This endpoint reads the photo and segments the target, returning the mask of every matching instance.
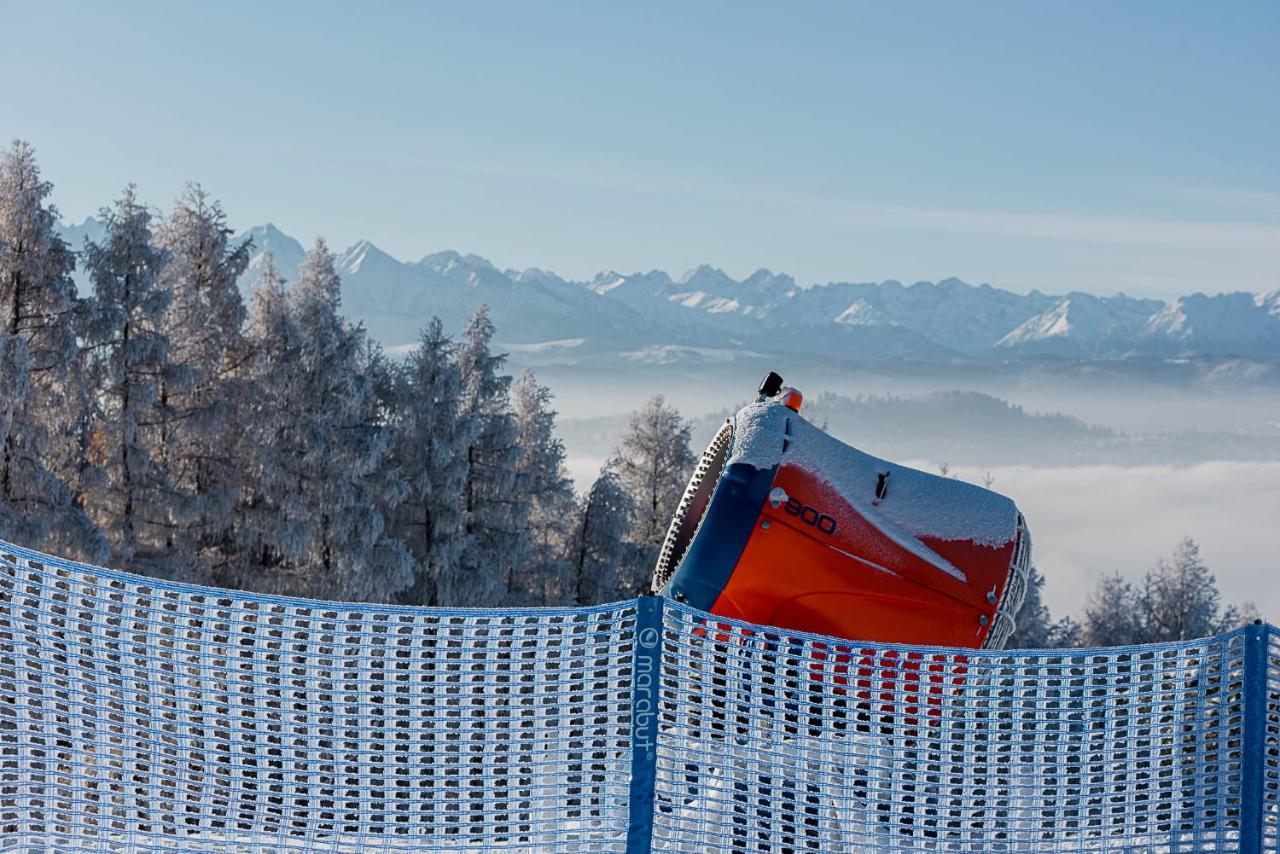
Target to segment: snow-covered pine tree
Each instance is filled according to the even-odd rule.
[[[692,427],[674,408],[667,405],[662,395],[651,399],[642,410],[632,415],[629,428],[612,462],[635,507],[631,536],[636,548],[630,558],[634,564],[626,569],[627,576],[646,576],[656,561],[662,541],[696,462],[690,443]]]
[[[587,495],[582,501],[568,557],[569,568],[568,591],[570,604],[587,605],[630,598],[638,594],[647,582],[647,574],[633,571],[638,565],[632,556],[631,523],[636,511],[631,498],[615,471],[607,465],[602,469]]]
[[[0,253],[0,321],[5,332],[21,341],[27,368],[34,388],[53,390],[64,376],[78,348],[72,319],[79,308],[71,275],[75,267],[74,253],[56,233],[57,209],[46,203],[53,186],[42,178],[32,147],[18,140],[0,158]]]
[[[59,463],[71,456],[72,425],[84,398],[72,384],[80,376],[76,324],[83,307],[71,278],[75,256],[56,232],[57,210],[46,202],[53,185],[42,179],[32,147],[17,140],[0,158],[0,537],[94,561],[106,558],[106,539],[83,511],[61,473]]]
[[[467,449],[476,438],[477,420],[461,418],[462,381],[455,359],[455,347],[438,316],[422,331],[418,344],[395,374],[390,405],[397,431],[392,458],[408,486],[408,495],[390,512],[396,535],[406,544],[415,561],[415,580],[398,598],[406,604],[434,605],[439,601],[437,586],[441,576],[455,576],[465,541],[463,530],[463,494],[468,472]]]
[[[171,297],[159,279],[167,256],[154,242],[149,211],[138,201],[132,184],[113,208],[101,211],[105,232],[101,243],[87,243],[83,254],[94,288],[95,300],[87,333],[92,362],[90,369],[96,405],[87,448],[89,465],[99,470],[97,477],[85,483],[90,513],[107,534],[115,556],[142,572],[163,572],[167,561],[157,550],[185,516],[182,504],[156,454],[160,427],[171,416],[160,406],[157,395],[161,382],[177,375],[169,356],[169,341],[163,330],[163,316]]]
[[[526,368],[512,390],[520,458],[517,467],[516,491],[529,503],[525,537],[528,553],[524,564],[517,569],[508,600],[518,604],[566,603],[570,597],[568,549],[574,526],[575,502],[572,483],[565,470],[565,452],[563,442],[555,436],[556,411],[551,407],[552,394],[549,388],[539,385],[533,373]]]
[[[240,413],[241,422],[235,436],[234,453],[239,465],[251,474],[233,507],[213,573],[218,585],[239,589],[268,589],[278,586],[270,575],[304,565],[311,536],[309,509],[303,505],[300,478],[287,451],[286,434],[293,422],[286,408],[278,405],[278,390],[288,387],[301,344],[297,323],[290,314],[286,284],[278,272],[273,255],[269,250],[263,260],[250,304],[244,336],[250,356],[248,366],[249,390]]]
[[[246,312],[236,280],[249,265],[250,240],[232,245],[224,211],[199,185],[189,185],[158,229],[158,243],[169,255],[162,272],[162,284],[171,294],[171,302],[162,318],[162,328],[170,343],[171,361],[187,370],[170,372],[176,381],[161,377],[157,400],[168,417],[159,427],[161,434],[158,453],[174,484],[188,502],[185,524],[173,528],[168,539],[183,564],[205,566],[208,553],[220,544],[244,471],[233,455],[239,412],[247,390],[247,351],[242,332]]]
[[[1264,620],[1261,612],[1253,602],[1246,602],[1240,605],[1232,605],[1225,608],[1219,622],[1218,632],[1228,632],[1240,627],[1260,622]]]
[[[1215,576],[1202,560],[1197,543],[1189,537],[1183,540],[1170,558],[1161,558],[1136,586],[1117,574],[1107,575],[1098,581],[1086,600],[1082,633],[1085,646],[1105,646],[1193,639],[1229,631],[1258,618],[1257,610],[1251,603],[1223,608]]]
[[[1139,596],[1131,584],[1120,575],[1116,573],[1103,576],[1090,592],[1086,601],[1082,629],[1082,641],[1085,646],[1106,646],[1125,645],[1145,642],[1147,638],[1140,610]]]
[[[1043,602],[1042,593],[1044,578],[1033,565],[1028,572],[1026,597],[1019,611],[1015,616],[1015,629],[1006,643],[1006,649],[1023,649],[1044,648],[1049,646],[1049,637],[1052,626],[1052,619],[1047,605]]]
[[[525,559],[524,527],[528,503],[515,492],[516,471],[520,456],[516,426],[509,400],[511,378],[500,373],[507,357],[490,352],[494,327],[483,304],[473,314],[465,330],[457,355],[462,385],[461,419],[472,422],[475,437],[467,447],[468,472],[463,491],[464,531],[468,537],[456,568],[439,576],[439,596],[441,604],[462,605],[494,605],[503,601],[514,571]]]
[[[413,581],[412,560],[402,543],[391,534],[379,509],[395,504],[404,494],[403,482],[385,465],[393,430],[385,423],[377,391],[377,373],[385,369],[360,328],[340,317],[340,281],[324,241],[317,241],[287,293],[272,264],[267,264],[253,305],[249,338],[255,352],[253,406],[249,408],[244,447],[252,449],[256,488],[236,509],[232,532],[238,542],[235,551],[250,558],[239,563],[236,582],[248,588],[329,598],[384,601]]]
[[[1186,536],[1169,559],[1161,558],[1146,576],[1140,594],[1142,620],[1145,627],[1145,640],[1153,642],[1185,640],[1209,636],[1222,630],[1221,599],[1214,575],[1201,559],[1198,546],[1192,538]]]

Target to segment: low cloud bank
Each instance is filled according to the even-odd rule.
[[[1093,466],[1048,468],[1025,466],[993,467],[994,489],[1015,499],[1026,515],[1032,531],[1037,565],[1046,577],[1046,598],[1055,615],[1079,613],[1090,588],[1101,574],[1116,571],[1136,579],[1162,555],[1170,554],[1182,536],[1192,536],[1200,544],[1203,558],[1216,575],[1226,603],[1254,602],[1271,622],[1280,622],[1280,522],[1280,462],[1236,462],[1216,461],[1187,466]],[[954,472],[963,479],[980,483],[984,471],[960,466]]]

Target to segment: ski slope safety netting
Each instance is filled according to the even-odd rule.
[[[1199,641],[1110,649],[1002,652],[860,644],[735,623],[652,597],[588,608],[452,610],[318,602],[175,584],[67,561],[0,543],[0,851],[76,852],[499,851],[547,852],[672,851],[1276,851],[1280,772],[1280,634],[1262,625]]]

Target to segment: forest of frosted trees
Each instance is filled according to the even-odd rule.
[[[1194,639],[1226,632],[1261,618],[1254,605],[1228,606],[1222,600],[1215,576],[1200,556],[1199,546],[1192,538],[1184,538],[1169,557],[1161,558],[1135,584],[1117,572],[1100,577],[1088,595],[1083,613],[1078,621],[1068,617],[1055,620],[1041,596],[1045,578],[1032,567],[1027,596],[1018,618],[1017,627],[1007,646],[1014,648],[1044,648],[1113,646]]]
[[[317,240],[292,282],[284,281],[268,257],[248,304],[236,284],[250,262],[251,244],[235,243],[220,205],[194,184],[165,212],[155,212],[127,188],[103,216],[102,239],[72,248],[58,236],[56,211],[30,145],[15,141],[0,163],[0,539],[158,577],[259,591],[335,599],[435,605],[583,604],[624,599],[644,591],[657,551],[695,460],[689,423],[657,396],[636,413],[614,456],[580,497],[566,475],[550,392],[528,371],[513,380],[491,345],[495,331],[483,305],[456,334],[431,318],[408,356],[393,361],[341,310],[341,284],[325,242]],[[1195,542],[1186,540],[1135,584],[1116,574],[1099,580],[1080,619],[1053,619],[1040,596],[1044,578],[1035,570],[1012,647],[1107,645],[1198,637],[1231,628],[1256,616],[1250,608],[1225,607]],[[78,293],[72,273],[86,273],[91,292]]]
[[[31,146],[16,141],[0,161],[0,539],[159,577],[267,592],[340,599],[447,605],[578,604],[627,598],[640,592],[693,461],[687,424],[657,397],[634,417],[633,430],[583,498],[577,497],[567,476],[549,393],[528,371],[514,381],[491,346],[494,330],[483,305],[456,335],[432,319],[405,360],[391,360],[341,309],[339,276],[324,241],[317,241],[292,282],[285,282],[268,259],[247,305],[236,283],[250,261],[251,245],[233,242],[221,205],[192,185],[168,212],[158,213],[139,200],[130,186],[103,214],[101,241],[70,247],[57,235],[57,215]],[[78,269],[87,274],[92,292],[79,294],[71,276]]]

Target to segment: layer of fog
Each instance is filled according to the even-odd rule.
[[[1016,499],[1032,525],[1038,564],[1047,577],[1046,597],[1055,613],[1078,614],[1090,587],[1102,573],[1117,571],[1136,579],[1184,536],[1195,537],[1228,602],[1253,601],[1273,620],[1280,620],[1280,555],[1273,542],[1280,499],[1280,389],[1228,376],[1232,366],[1185,372],[1177,365],[1154,366],[1148,381],[1133,367],[1076,368],[1060,374],[1052,364],[1033,367],[899,366],[892,371],[808,364],[776,367],[807,395],[806,411],[838,437],[871,453],[933,471],[945,459],[962,478],[978,483],[989,470],[996,489]],[[587,489],[626,428],[626,414],[658,390],[695,422],[694,449],[699,452],[724,414],[751,396],[761,364],[679,360],[672,364],[542,365],[538,375],[555,390],[571,472],[579,490]],[[819,400],[824,391],[848,396],[885,395],[906,399]],[[999,400],[986,402],[961,395],[933,395],[958,389],[981,392]],[[1049,413],[1066,413],[1069,419],[1039,417]]]
[[[616,358],[534,364],[523,354],[512,354],[512,369],[532,365],[541,381],[552,388],[562,417],[576,419],[610,416],[633,411],[648,396],[661,392],[690,418],[734,406],[750,397],[763,371],[773,367],[811,400],[826,391],[842,395],[918,395],[957,390],[981,392],[1026,408],[1029,412],[1065,412],[1093,425],[1126,432],[1185,431],[1280,434],[1280,386],[1272,381],[1250,381],[1249,365],[1189,366],[1174,362],[1155,365],[1118,363],[1078,364],[912,365],[881,366],[831,365],[745,358],[729,362],[672,353],[672,361],[627,362]]]
[[[919,395],[812,396],[806,399],[803,414],[837,438],[888,460],[918,459],[981,467],[1024,465],[1043,467],[1105,465],[1134,466],[1161,465],[1189,465],[1218,460],[1253,461],[1280,461],[1280,430],[1263,426],[1251,430],[1229,423],[1217,429],[1170,428],[1146,431],[1128,430],[1093,424],[1071,415],[1043,413],[979,392],[948,391]],[[574,456],[607,458],[627,428],[627,413],[587,418],[560,418],[559,433]],[[693,444],[703,446],[733,408],[727,406],[717,412],[694,418]]]
[[[1046,596],[1054,612],[1078,614],[1088,591],[1100,574],[1115,571],[1136,578],[1160,556],[1170,554],[1183,536],[1193,536],[1201,546],[1202,557],[1215,572],[1226,603],[1253,601],[1272,622],[1280,619],[1280,551],[1276,548],[1277,512],[1280,507],[1280,462],[1208,462],[1186,467],[1159,466],[997,467],[989,470],[995,479],[993,488],[1014,498],[1024,511],[1032,530],[1036,563],[1046,576]],[[961,467],[954,472],[967,481],[981,482],[983,470]]]

